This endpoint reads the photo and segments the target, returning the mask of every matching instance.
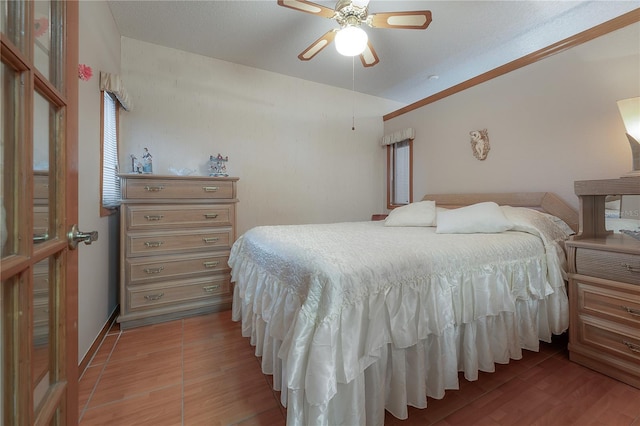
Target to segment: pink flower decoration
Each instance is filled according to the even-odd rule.
[[[34,22],[34,33],[35,37],[39,37],[43,35],[47,32],[49,24],[49,20],[45,17],[41,17],[43,18],[36,19]]]
[[[79,79],[84,80],[82,81],[87,81],[91,78],[93,74],[92,69],[91,67],[84,64],[79,64],[78,67],[78,73]]]

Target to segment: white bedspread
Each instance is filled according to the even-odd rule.
[[[568,307],[563,278],[564,256],[561,243],[567,236],[549,219],[529,209],[503,207],[503,211],[519,230],[496,234],[436,234],[433,227],[384,227],[382,222],[340,223],[335,224],[256,227],[239,238],[233,246],[229,262],[236,285],[234,290],[233,319],[243,321],[243,335],[251,338],[266,374],[274,374],[274,386],[282,391],[282,402],[288,406],[288,424],[382,424],[385,407],[399,418],[406,418],[406,405],[426,407],[426,395],[441,399],[445,389],[457,388],[457,371],[464,371],[466,379],[476,380],[478,370],[493,371],[495,362],[504,363],[521,357],[521,348],[538,350],[538,339],[549,341],[552,333],[559,334],[568,328]]]

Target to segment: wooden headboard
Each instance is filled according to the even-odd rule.
[[[550,192],[520,192],[516,193],[473,193],[451,194],[427,194],[421,200],[431,200],[435,201],[438,207],[453,208],[461,207],[481,202],[492,201],[500,205],[508,205],[516,207],[526,207],[546,212],[560,218],[570,226],[576,233],[578,229],[578,212],[570,205],[554,193]]]

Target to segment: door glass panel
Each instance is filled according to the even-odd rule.
[[[50,2],[44,1],[34,1],[34,7],[33,31],[34,41],[34,63],[37,69],[48,79],[50,79],[50,67],[51,37],[52,33],[51,28],[51,6]]]
[[[62,53],[63,47],[62,42],[63,38],[62,21],[61,17],[65,7],[64,2],[34,1],[34,8],[33,29],[34,49],[34,66],[61,92],[63,92],[63,80],[64,76],[62,71],[64,62]]]
[[[50,326],[51,316],[53,312],[49,295],[52,294],[50,283],[55,282],[54,278],[55,270],[54,268],[55,262],[47,258],[34,265],[33,292],[33,351],[32,355],[33,375],[34,409],[38,407],[39,403],[44,395],[50,384],[49,362],[50,356]]]
[[[7,36],[12,43],[17,46],[22,53],[26,53],[27,40],[20,29],[25,27],[26,17],[28,2],[24,1],[0,1],[0,31]]]
[[[15,207],[16,203],[16,171],[17,146],[16,141],[20,140],[18,120],[16,113],[18,105],[17,97],[19,89],[19,74],[2,62],[0,69],[1,90],[0,95],[1,99],[0,106],[0,239],[1,256],[5,257],[17,253],[17,240],[16,231],[17,227]]]
[[[50,175],[49,170],[49,152],[50,140],[53,130],[51,125],[52,119],[55,115],[55,109],[46,99],[36,92],[34,96],[34,142],[33,159],[34,189],[33,200],[34,222],[33,239],[35,244],[41,243],[51,238],[51,230],[50,223],[54,223],[52,219],[53,210],[49,208],[52,192]]]

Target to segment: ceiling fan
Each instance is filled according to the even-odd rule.
[[[422,29],[426,29],[431,22],[431,12],[427,10],[378,13],[368,15],[368,6],[369,0],[339,0],[333,9],[305,0],[278,0],[277,3],[281,6],[327,18],[336,20],[341,28],[330,30],[315,41],[301,53],[297,56],[300,60],[307,61],[311,59],[328,45],[335,40],[337,51],[346,56],[359,56],[364,67],[372,67],[378,63],[379,59],[365,32],[360,28],[362,24],[375,28]]]

